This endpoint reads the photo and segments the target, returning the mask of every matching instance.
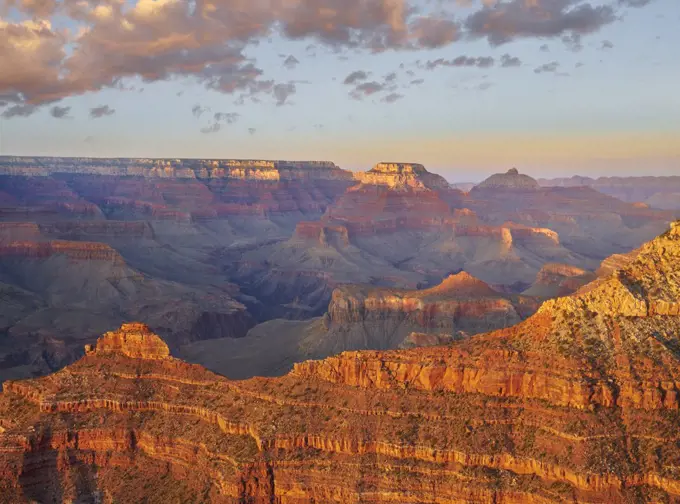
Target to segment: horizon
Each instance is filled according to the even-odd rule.
[[[478,184],[494,174],[506,173],[509,169],[514,168],[518,170],[520,174],[528,175],[537,180],[552,180],[574,178],[589,178],[593,180],[611,178],[635,178],[680,177],[680,172],[671,171],[666,174],[638,174],[634,173],[626,175],[614,174],[587,175],[579,172],[565,172],[547,176],[512,165],[508,168],[499,168],[495,171],[479,172],[468,177],[461,176],[461,172],[450,173],[430,167],[418,161],[377,161],[366,167],[346,167],[330,159],[313,159],[309,158],[289,159],[279,159],[260,157],[237,158],[233,157],[165,157],[143,156],[136,157],[126,156],[68,156],[0,154],[0,163],[3,159],[16,158],[34,158],[83,159],[102,159],[131,160],[146,159],[156,161],[197,161],[202,160],[225,161],[231,160],[238,161],[289,162],[293,163],[308,162],[329,162],[334,164],[337,168],[354,173],[365,172],[380,164],[415,164],[422,165],[430,173],[440,175],[453,185]],[[451,178],[456,175],[460,178]]]

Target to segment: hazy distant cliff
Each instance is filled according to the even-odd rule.
[[[5,156],[0,158],[0,175],[48,176],[56,173],[122,176],[138,176],[150,178],[215,179],[231,178],[238,179],[271,180],[327,179],[352,180],[352,174],[327,161],[294,161],[186,159],[120,158],[76,158],[54,157],[23,157]]]

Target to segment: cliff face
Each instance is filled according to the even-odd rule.
[[[2,156],[0,160],[0,175],[25,176],[50,176],[54,174],[105,175],[110,176],[130,176],[150,178],[189,179],[236,179],[269,181],[280,180],[313,179],[346,180],[351,179],[351,174],[337,167],[334,163],[326,161],[292,161],[180,159],[69,158],[55,157],[20,157]]]
[[[291,374],[275,379],[258,378],[234,382],[166,355],[166,348],[145,328],[134,325],[102,337],[96,348],[70,367],[47,377],[5,384],[0,401],[0,501],[13,503],[67,499],[127,501],[148,497],[149,503],[183,499],[202,502],[308,504],[314,503],[461,502],[586,502],[590,503],[673,502],[680,499],[680,476],[674,468],[680,453],[676,440],[680,421],[680,364],[677,352],[680,330],[680,225],[648,244],[628,266],[571,296],[547,302],[535,315],[513,327],[436,347],[386,352],[349,352],[328,359],[297,364]],[[466,277],[452,278],[435,292],[483,288]]]
[[[355,173],[354,178],[364,184],[383,185],[395,189],[400,189],[409,188],[418,189],[445,190],[449,188],[448,182],[441,176],[428,172],[423,165],[419,164],[405,163],[387,163],[383,162],[378,164],[370,170],[366,172]]]
[[[395,326],[404,324],[409,333],[418,328],[453,334],[459,331],[472,334],[513,325],[537,309],[539,304],[528,298],[518,298],[514,300],[493,290],[486,284],[464,272],[446,278],[440,285],[428,289],[411,291],[405,290],[356,286],[341,286],[334,291],[328,310],[330,328],[338,330],[359,323],[369,335],[371,324],[379,324],[374,330],[378,330],[390,319]]]

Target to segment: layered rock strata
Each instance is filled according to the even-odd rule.
[[[438,347],[388,352],[354,352],[323,360],[301,363],[286,377],[233,382],[163,354],[162,345],[155,336],[140,330],[140,338],[106,337],[79,362],[49,377],[5,384],[0,400],[0,500],[13,503],[56,500],[165,501],[169,499],[199,502],[309,504],[314,503],[405,502],[451,503],[464,502],[586,502],[590,503],[673,502],[680,499],[680,476],[677,472],[680,376],[677,348],[680,331],[680,230],[680,225],[642,248],[638,257],[623,269],[575,295],[548,302],[533,316],[517,326]]]

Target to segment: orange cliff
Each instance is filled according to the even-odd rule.
[[[79,500],[174,502],[313,504],[318,503],[538,503],[577,502],[589,503],[674,502],[680,499],[680,475],[675,468],[679,457],[680,327],[680,226],[644,246],[629,265],[574,295],[548,302],[535,315],[513,327],[437,347],[387,352],[355,352],[296,365],[293,372],[281,378],[233,381],[166,355],[162,341],[141,326],[127,326],[105,337],[79,361],[51,376],[6,384],[0,399],[0,502]],[[471,284],[463,278],[446,283],[455,287]]]

